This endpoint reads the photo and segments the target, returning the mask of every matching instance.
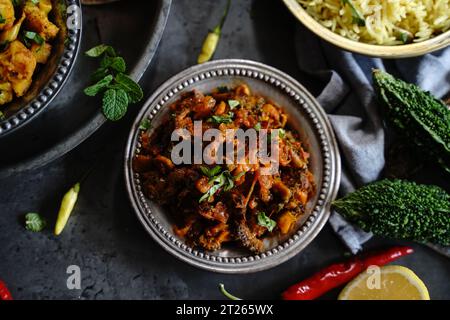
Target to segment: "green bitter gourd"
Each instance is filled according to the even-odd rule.
[[[387,112],[388,119],[405,137],[416,145],[419,152],[423,152],[429,158],[437,161],[446,171],[450,172],[450,109],[440,100],[434,97],[428,92],[423,91],[417,86],[413,84],[409,84],[396,78],[389,74],[375,69],[373,73],[374,84],[379,100],[384,106]]]

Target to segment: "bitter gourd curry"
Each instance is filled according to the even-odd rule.
[[[0,0],[0,107],[10,102],[15,98],[21,97],[27,92],[31,85],[33,80],[33,76],[39,64],[43,64],[47,63],[52,51],[51,41],[57,36],[59,29],[55,24],[50,21],[51,12],[53,8],[52,0]]]
[[[242,84],[232,89],[219,88],[214,92],[207,94],[196,91],[184,93],[180,99],[171,105],[171,116],[150,135],[147,131],[143,131],[140,138],[141,144],[140,153],[134,158],[134,170],[139,173],[143,183],[143,190],[150,199],[165,207],[174,219],[175,223],[174,230],[177,235],[185,238],[190,245],[212,251],[220,249],[224,243],[236,243],[254,252],[265,251],[264,239],[276,235],[286,235],[295,230],[298,221],[306,212],[308,203],[315,193],[315,184],[313,175],[310,170],[309,155],[297,132],[291,129],[288,124],[288,115],[281,107],[261,96],[252,93],[247,85]],[[187,129],[187,136],[194,136],[194,120],[203,120],[199,135],[211,128],[217,129],[224,136],[228,130],[267,130],[272,139],[278,139],[279,169],[273,174],[262,174],[264,166],[259,157],[256,163],[247,162],[249,156],[253,151],[250,143],[245,146],[245,163],[228,162],[220,164],[175,164],[172,160],[171,151],[175,143],[171,141],[171,133],[180,128]],[[240,145],[234,138],[232,145]],[[279,130],[277,135],[274,129]]]

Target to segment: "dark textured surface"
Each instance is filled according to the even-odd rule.
[[[38,170],[22,174],[0,181],[0,278],[7,282],[15,298],[44,299],[48,298],[117,299],[192,299],[223,298],[216,287],[219,282],[224,282],[229,290],[244,298],[277,298],[283,289],[329,263],[343,258],[345,249],[327,225],[307,249],[288,262],[274,269],[256,274],[239,276],[215,274],[195,269],[175,259],[154,243],[140,225],[129,205],[123,182],[122,164],[124,145],[133,116],[132,111],[124,121],[107,126],[62,160]],[[297,70],[293,48],[294,20],[279,1],[260,0],[250,1],[241,0],[233,5],[216,58],[244,58],[257,60],[278,68],[306,83]],[[221,8],[213,6],[216,1],[175,0],[166,30],[157,55],[143,82],[147,96],[167,78],[194,63],[206,29],[215,25],[215,16],[220,16]],[[415,244],[416,253],[397,262],[413,269],[426,283],[433,299],[450,299],[450,261],[427,248]],[[79,201],[68,225],[60,237],[53,236],[50,228],[39,234],[24,231],[22,218],[26,212],[37,211],[48,219],[49,223],[53,227],[61,195],[95,162],[92,173],[83,184]],[[81,290],[68,290],[66,268],[73,263],[80,266],[82,275]],[[395,243],[389,240],[372,240],[367,247],[377,247]],[[332,292],[326,297],[334,299],[337,292]]]

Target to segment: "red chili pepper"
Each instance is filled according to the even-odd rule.
[[[334,264],[329,266],[313,275],[313,276],[294,285],[287,289],[282,295],[283,300],[311,300],[319,297],[325,293],[348,282],[372,265],[382,266],[403,256],[413,253],[413,249],[409,247],[394,247],[386,250],[375,252],[358,257],[354,257],[347,262]]]
[[[0,280],[0,300],[13,300],[12,296],[10,292],[3,281]]]

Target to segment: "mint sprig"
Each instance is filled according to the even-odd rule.
[[[109,45],[101,44],[85,52],[88,57],[97,58],[102,58],[99,68],[92,74],[91,79],[95,83],[84,89],[84,93],[89,96],[95,96],[100,93],[103,93],[102,106],[103,113],[108,120],[115,121],[120,120],[126,113],[130,103],[137,103],[143,99],[143,91],[139,84],[135,82],[132,78],[125,74],[126,70],[126,63],[123,57],[117,55],[116,51]]]
[[[116,56],[116,53],[114,49],[110,46],[103,44],[102,44],[92,48],[85,52],[86,55],[90,57],[96,58],[101,56],[105,53],[109,55],[110,56]]]
[[[233,177],[229,170],[225,170],[221,172],[222,168],[220,166],[216,166],[210,169],[201,165],[200,170],[205,176],[209,178],[208,184],[212,185],[210,189],[199,199],[199,203],[200,203],[206,200],[210,201],[212,198],[212,196],[222,188],[226,192],[231,190],[235,185],[234,181],[239,179],[243,176],[241,174],[237,177]]]

